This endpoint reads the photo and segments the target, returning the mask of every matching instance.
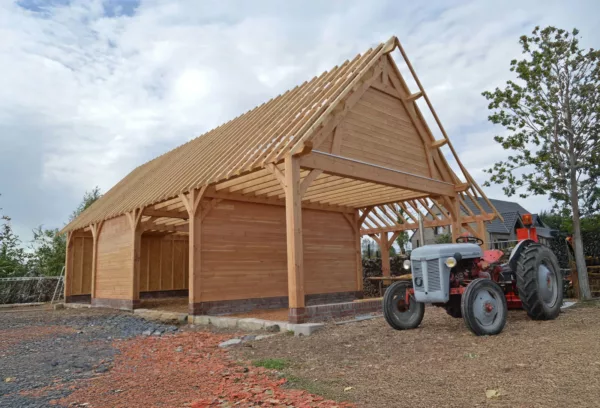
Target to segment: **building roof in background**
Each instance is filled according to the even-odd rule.
[[[552,229],[548,228],[540,219],[537,214],[533,214],[516,202],[507,201],[495,199],[488,199],[503,217],[504,221],[499,219],[495,219],[486,225],[486,228],[489,233],[509,233],[514,230],[516,224],[520,222],[522,226],[520,217],[525,214],[532,214],[532,218],[538,234],[538,236],[552,238]],[[470,200],[466,200],[465,202],[471,211],[475,214],[479,214],[480,212],[476,204]],[[478,197],[477,202],[486,212],[490,211],[489,206],[484,199]]]

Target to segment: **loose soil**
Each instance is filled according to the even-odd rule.
[[[416,330],[394,331],[381,318],[339,326],[332,326],[309,337],[278,336],[256,342],[253,348],[236,350],[240,359],[280,359],[289,363],[283,371],[293,385],[303,387],[331,399],[351,399],[360,406],[381,407],[598,407],[600,399],[600,309],[597,304],[567,309],[557,320],[544,322],[531,321],[523,311],[511,311],[504,331],[498,336],[476,337],[467,330],[462,320],[452,318],[442,309],[428,306],[422,326]]]
[[[587,304],[566,311],[554,322],[533,322],[521,311],[510,312],[504,332],[500,336],[476,337],[467,331],[461,319],[452,319],[441,309],[428,306],[422,327],[411,331],[395,332],[380,318],[342,325],[330,325],[311,337],[295,337],[283,334],[256,341],[245,342],[241,347],[226,349],[218,348],[219,342],[246,334],[229,331],[212,331],[197,327],[178,327],[149,322],[128,313],[93,309],[55,311],[38,308],[26,308],[0,312],[0,407],[86,406],[91,407],[244,407],[263,406],[318,407],[349,406],[344,401],[350,401],[361,407],[597,407],[600,396],[600,304]]]

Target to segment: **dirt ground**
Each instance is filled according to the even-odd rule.
[[[287,386],[287,381],[276,373],[251,362],[238,360],[218,344],[235,337],[244,336],[251,339],[255,336],[224,330],[215,331],[199,327],[178,327],[149,322],[128,313],[95,309],[53,311],[49,308],[23,308],[0,310],[0,407],[122,407],[133,408],[189,406],[193,408],[238,406],[341,407],[347,406],[301,390],[294,390]],[[243,347],[250,347],[253,343],[248,341]]]
[[[360,406],[383,407],[600,407],[600,304],[568,309],[555,321],[537,322],[529,320],[523,311],[511,311],[502,335],[487,337],[475,337],[466,329],[462,320],[448,317],[442,309],[428,306],[421,328],[409,331],[394,331],[381,318],[329,328],[313,336],[304,338],[274,337],[256,343],[253,348],[238,351],[243,358],[254,359],[275,358],[285,360],[289,366],[282,371],[293,383],[333,399],[350,399]]]
[[[177,327],[148,322],[126,313],[94,309],[57,311],[35,308],[0,311],[0,407],[84,406],[89,407],[246,407],[263,406],[318,407],[349,406],[345,401],[368,407],[596,407],[600,399],[600,304],[566,310],[555,322],[532,322],[522,311],[511,312],[504,333],[493,337],[475,337],[467,331],[461,319],[453,319],[437,308],[427,307],[425,320],[419,329],[402,332],[391,330],[382,318],[341,325],[331,325],[311,337],[294,337],[285,333],[257,341],[250,341],[237,348],[222,349],[217,346],[222,341],[246,334],[227,331],[214,332],[200,327]]]

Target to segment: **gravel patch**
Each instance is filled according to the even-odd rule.
[[[112,342],[119,339],[127,339],[149,333],[156,336],[179,331],[178,327],[144,320],[127,313],[95,309],[65,309],[54,311],[44,308],[31,308],[24,309],[12,309],[8,312],[0,311],[0,407],[48,407],[51,400],[65,397],[72,391],[67,388],[58,388],[38,395],[35,390],[75,380],[90,378],[106,372],[111,368],[116,352]]]

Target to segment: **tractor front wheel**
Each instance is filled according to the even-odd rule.
[[[473,281],[468,285],[462,296],[461,305],[462,315],[466,325],[476,336],[489,335],[495,335],[501,332],[505,326],[507,315],[507,306],[505,296],[501,287],[495,282],[489,279],[481,278]]]
[[[411,294],[408,304],[406,301],[406,292],[411,286],[409,282],[404,282],[400,281],[392,284],[386,289],[383,300],[383,313],[386,321],[393,329],[400,330],[412,329],[419,326],[424,316],[424,304],[416,301]]]
[[[563,290],[562,277],[556,257],[552,251],[547,247],[539,244],[531,244],[521,253],[517,262],[517,268],[516,272],[518,293],[524,308],[529,316],[535,320],[550,320],[554,319],[559,315],[563,297]]]

